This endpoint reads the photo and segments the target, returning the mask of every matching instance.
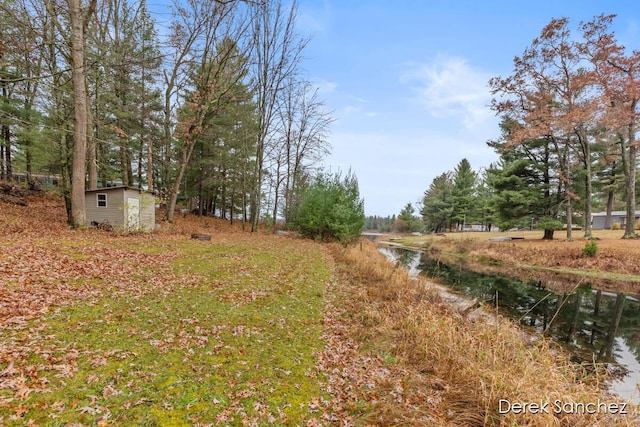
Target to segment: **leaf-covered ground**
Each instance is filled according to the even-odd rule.
[[[326,288],[331,279],[330,262],[322,246],[301,240],[238,232],[209,221],[166,226],[163,232],[150,235],[119,235],[96,230],[69,231],[64,223],[64,210],[57,198],[28,200],[27,206],[0,204],[0,358],[0,425],[147,425],[170,426],[195,425],[322,425],[338,418],[339,405],[333,409],[323,366],[329,369],[330,363],[324,361],[331,345],[324,323],[327,307]],[[189,239],[189,231],[209,232],[213,237],[211,243]]]

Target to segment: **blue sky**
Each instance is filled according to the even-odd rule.
[[[321,95],[336,121],[332,124],[330,138],[332,153],[325,162],[326,169],[346,171],[350,169],[357,175],[367,215],[397,215],[407,202],[416,204],[435,177],[453,168],[465,157],[477,171],[498,159],[485,141],[499,137],[498,120],[488,107],[491,97],[487,85],[489,78],[511,74],[514,57],[521,54],[552,18],[568,17],[574,25],[600,14],[618,14],[614,26],[618,40],[631,50],[640,46],[640,7],[636,1],[554,1],[540,0],[535,2],[505,1],[467,1],[437,2],[430,0],[299,0],[299,32],[311,38],[305,54],[304,66],[311,81],[319,87]]]

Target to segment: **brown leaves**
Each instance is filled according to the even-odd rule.
[[[65,224],[65,215],[62,201],[58,199],[27,199],[27,206],[0,204],[0,234],[4,236],[0,244],[0,327],[5,333],[0,343],[0,372],[0,406],[10,405],[15,417],[21,417],[20,402],[26,401],[30,395],[47,391],[49,382],[47,376],[65,379],[75,376],[78,370],[78,360],[82,353],[73,347],[57,347],[54,337],[41,336],[40,320],[47,314],[62,306],[83,302],[93,304],[104,295],[143,295],[160,280],[170,281],[175,277],[166,267],[171,255],[145,254],[127,247],[126,238],[92,231],[70,231]],[[91,365],[95,367],[103,366],[109,357],[127,357],[128,352],[106,354],[100,353],[90,355]],[[106,416],[107,410],[95,405],[77,408],[78,412]],[[103,398],[119,394],[120,390],[108,384],[102,391]],[[158,274],[148,278],[143,272],[152,267]]]

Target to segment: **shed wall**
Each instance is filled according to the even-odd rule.
[[[128,218],[128,206],[124,201],[128,198],[140,199],[140,229],[147,232],[152,231],[155,227],[155,197],[149,193],[131,189],[128,189],[123,192],[123,198],[122,207],[124,224],[126,225],[126,218]]]
[[[124,189],[115,189],[113,190],[105,189],[105,191],[93,191],[85,194],[86,214],[88,224],[92,221],[100,222],[107,221],[117,230],[122,231],[125,224],[125,213],[123,209],[124,199]],[[97,202],[98,194],[107,194],[107,207],[98,207]]]
[[[605,229],[606,216],[594,216],[592,222],[592,229]],[[611,218],[611,225],[618,223],[620,227],[624,227],[626,223],[626,216],[612,215]],[[636,219],[637,221],[637,216]]]

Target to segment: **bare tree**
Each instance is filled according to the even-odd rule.
[[[264,2],[256,2],[251,5],[253,32],[253,68],[252,77],[255,83],[255,93],[257,105],[258,125],[258,133],[256,146],[254,182],[251,192],[250,202],[251,208],[250,219],[252,232],[257,231],[260,217],[262,188],[264,177],[265,155],[268,142],[274,135],[274,122],[276,117],[278,94],[285,86],[288,78],[297,73],[302,57],[302,52],[308,41],[300,37],[295,30],[295,26],[297,15],[297,4],[295,0],[287,12],[280,0]]]
[[[275,174],[276,180],[273,217],[276,218],[279,205],[280,184],[283,186],[284,205],[282,211],[286,224],[290,221],[291,212],[298,193],[300,180],[310,172],[324,157],[330,153],[330,145],[328,141],[329,126],[334,120],[318,96],[318,92],[309,81],[300,81],[290,78],[282,93],[277,112],[278,120],[278,141],[281,146],[278,151],[280,155],[275,163],[278,167]]]

